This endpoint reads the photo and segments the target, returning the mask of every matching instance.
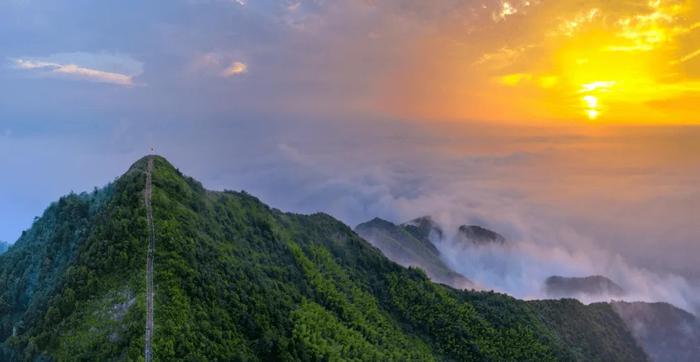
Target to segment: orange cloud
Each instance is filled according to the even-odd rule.
[[[230,77],[246,73],[248,68],[246,64],[238,61],[237,61],[235,62],[234,62],[228,67],[221,72],[221,75],[225,77]]]

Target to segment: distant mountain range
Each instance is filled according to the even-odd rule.
[[[477,225],[463,225],[451,234],[444,231],[429,215],[398,225],[385,220],[375,219],[370,222],[358,225],[355,231],[381,250],[391,259],[405,266],[418,266],[424,268],[428,276],[435,281],[448,284],[458,288],[463,286],[451,282],[446,276],[457,272],[447,267],[434,243],[441,242],[450,235],[454,235],[456,241],[461,242],[468,247],[507,247],[508,243],[505,237],[496,232]],[[595,303],[587,307],[594,309],[609,305],[621,317],[629,331],[654,361],[696,361],[700,353],[700,323],[696,317],[690,313],[666,303],[624,302],[616,301],[609,303]],[[606,276],[594,275],[582,277],[549,276],[543,283],[545,290],[549,296],[560,298],[564,297],[599,296],[614,298],[623,297],[627,291]],[[549,314],[561,315],[561,319],[557,318],[548,321],[553,328],[573,333],[579,328],[577,318],[572,317],[579,307],[568,299],[557,301],[535,301],[531,303],[540,309],[547,310]],[[429,253],[418,252],[422,250],[432,250]],[[459,275],[468,280],[468,275]],[[403,236],[407,233],[414,238]],[[591,313],[581,310],[583,314]]]
[[[2,254],[9,248],[11,244],[10,244],[6,242],[0,241],[0,254]]]
[[[694,315],[667,303],[652,303],[616,301],[612,303],[614,309],[622,318],[653,361],[672,362],[691,362],[699,360],[700,352],[700,320]]]
[[[552,276],[546,279],[545,284],[546,291],[548,295],[558,297],[574,296],[578,295],[597,296],[604,296],[619,297],[625,294],[624,289],[608,278],[599,275],[584,277],[572,277]]]
[[[429,216],[424,216],[399,225],[377,218],[365,223],[360,224],[354,229],[358,234],[380,249],[386,256],[404,266],[417,266],[423,268],[431,279],[437,282],[448,284],[456,288],[472,288],[476,286],[473,281],[469,280],[469,276],[462,275],[449,267],[442,258],[435,243],[443,242],[446,237],[446,232]],[[611,296],[618,297],[624,295],[624,289],[606,277],[602,276],[572,277],[552,276],[546,279],[543,283],[548,294],[554,297],[574,297],[583,295],[594,296]],[[460,225],[453,234],[455,241],[467,247],[508,247],[508,242],[504,236],[494,231],[478,225]]]
[[[461,225],[458,229],[457,234],[458,238],[471,244],[476,246],[495,245],[501,246],[506,244],[506,239],[501,235],[493,231],[477,225]]]
[[[397,225],[382,219],[376,218],[368,222],[358,225],[354,231],[378,248],[390,259],[406,267],[413,266],[419,267],[425,271],[430,278],[434,281],[462,289],[475,287],[473,283],[467,278],[449,268],[441,259],[439,251],[429,239],[431,232],[440,233],[439,229],[434,229],[430,219],[417,220],[401,225]]]

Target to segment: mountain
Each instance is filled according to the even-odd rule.
[[[380,250],[390,259],[404,266],[414,266],[422,268],[431,280],[461,289],[474,287],[473,283],[468,279],[450,269],[441,259],[439,251],[429,239],[430,234],[435,230],[430,219],[426,218],[417,219],[412,222],[401,225],[397,225],[385,220],[376,218],[368,222],[360,224],[355,228],[355,232]]]
[[[463,225],[458,228],[457,236],[461,240],[466,241],[470,244],[478,246],[491,245],[505,245],[506,241],[505,237],[493,231],[477,225]]]
[[[612,303],[615,310],[622,318],[630,328],[633,334],[645,350],[654,361],[671,362],[697,361],[700,354],[700,320],[694,315],[667,303],[659,303],[627,302],[617,301]]]
[[[552,276],[547,278],[545,282],[545,289],[548,295],[553,296],[574,296],[578,295],[599,296],[621,296],[625,294],[624,289],[608,278],[599,275],[584,277],[572,277]]]
[[[528,302],[545,323],[570,345],[587,345],[586,350],[594,350],[599,342],[598,336],[590,335],[588,327],[578,324],[585,320],[587,324],[603,326],[613,339],[627,338],[629,332],[654,361],[695,361],[700,351],[700,321],[692,314],[666,303],[628,302],[596,303],[586,306],[573,299],[562,299],[558,301],[549,300]],[[624,296],[625,290],[607,277],[599,276],[573,277],[551,276],[544,282],[545,289],[551,297],[597,296],[614,297]],[[401,225],[405,230],[426,243],[443,239],[444,233],[441,227],[427,215]],[[504,244],[506,239],[497,233],[479,226],[461,226],[458,231],[458,237],[472,245]],[[404,241],[402,253],[410,255],[418,243]],[[470,294],[472,303],[479,303],[484,294],[475,294]],[[498,314],[505,305],[500,304],[488,313]],[[580,360],[591,359],[590,354],[586,357],[576,356]],[[393,254],[384,252],[391,258],[396,258]],[[399,227],[385,221],[393,228]],[[383,251],[385,246],[377,244]],[[430,247],[420,244],[420,248]],[[621,319],[622,323],[612,322]]]
[[[400,226],[410,233],[416,238],[426,241],[432,245],[431,238],[443,239],[444,233],[441,227],[429,216],[423,216],[402,224]]]
[[[0,254],[2,254],[12,245],[6,242],[0,241]]]
[[[0,259],[0,360],[56,361],[77,360],[104,361],[143,360],[146,349],[147,277],[153,275],[154,295],[152,352],[155,360],[385,360],[542,361],[565,360],[643,361],[647,358],[610,305],[587,306],[575,301],[524,302],[502,294],[459,290],[431,282],[421,269],[398,266],[341,222],[325,214],[301,215],[274,210],[246,192],[208,192],[200,183],[180,173],[162,157],[149,156],[135,163],[125,174],[106,187],[93,193],[71,194],[51,205]],[[153,254],[153,274],[147,274],[147,256]]]

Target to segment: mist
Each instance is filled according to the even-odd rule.
[[[697,286],[693,286],[686,278],[676,274],[665,272],[656,272],[643,267],[631,265],[625,256],[602,248],[589,240],[584,236],[560,231],[533,233],[529,230],[518,230],[519,239],[509,239],[506,245],[490,245],[478,246],[466,244],[455,233],[449,234],[442,240],[438,239],[433,240],[448,264],[455,270],[474,281],[479,289],[492,290],[509,294],[522,299],[548,299],[553,297],[544,289],[545,281],[549,276],[581,277],[601,275],[609,278],[624,289],[623,295],[617,295],[574,293],[565,295],[580,300],[585,303],[619,300],[654,302],[667,302],[697,314],[700,303],[697,292]],[[456,225],[436,219],[444,230],[456,230]],[[501,223],[514,222],[513,229],[519,229],[516,220],[502,220]],[[532,218],[528,223],[537,223],[536,218]],[[557,228],[547,223],[546,228]]]
[[[423,123],[379,122],[355,127],[332,124],[318,125],[313,135],[286,133],[273,148],[267,167],[243,178],[246,188],[281,209],[305,212],[326,211],[352,226],[378,216],[400,223],[424,215],[432,215],[449,231],[463,224],[483,225],[504,235],[510,241],[507,248],[462,249],[450,238],[437,243],[448,263],[484,288],[497,290],[525,299],[544,298],[543,281],[553,275],[583,277],[593,275],[607,276],[626,290],[625,300],[666,301],[697,314],[699,304],[698,271],[694,256],[700,249],[696,237],[700,232],[693,219],[698,213],[698,193],[693,189],[698,176],[697,128],[550,129],[473,125],[440,125],[446,133]],[[575,296],[586,302],[618,299],[617,296]]]
[[[306,213],[325,212],[352,226],[378,216],[399,223],[432,214],[449,231],[462,224],[478,224],[503,234],[511,246],[502,250],[462,250],[448,240],[438,243],[449,264],[485,287],[525,298],[543,298],[542,282],[550,275],[576,276],[605,275],[628,291],[627,300],[667,301],[697,313],[700,272],[696,256],[700,254],[700,227],[695,220],[700,212],[700,194],[696,187],[700,178],[700,129],[693,127],[616,128],[608,127],[528,127],[508,125],[459,124],[380,120],[275,119],[253,122],[259,115],[241,115],[241,121],[162,122],[142,123],[138,120],[123,120],[116,125],[100,129],[87,141],[79,141],[80,134],[33,135],[29,137],[7,133],[2,139],[2,167],[16,171],[4,176],[2,214],[14,216],[2,219],[2,239],[13,241],[50,202],[71,191],[87,191],[110,182],[152,147],[185,173],[199,179],[210,189],[244,189],[281,210]],[[29,187],[8,187],[21,184]]]

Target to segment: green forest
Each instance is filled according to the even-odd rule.
[[[246,192],[212,192],[159,157],[155,157],[152,203],[156,234],[155,275],[155,331],[153,343],[155,360],[163,361],[424,361],[645,361],[646,357],[609,304],[584,305],[574,300],[524,302],[499,293],[459,290],[431,282],[423,270],[398,266],[341,222],[326,214],[301,215],[274,210]],[[145,279],[147,231],[144,195],[146,159],[142,159],[107,187],[92,192],[65,196],[48,208],[6,253],[0,256],[0,360],[53,361],[143,361],[145,313]]]

